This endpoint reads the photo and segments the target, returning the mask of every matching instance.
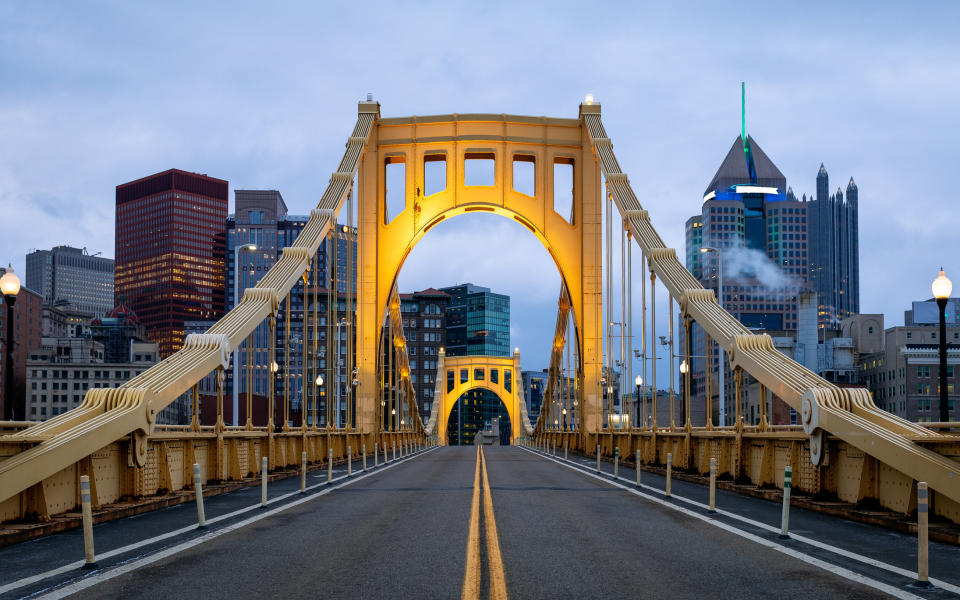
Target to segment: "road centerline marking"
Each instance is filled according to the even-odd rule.
[[[461,596],[461,600],[478,600],[480,591],[481,577],[480,545],[479,528],[479,510],[480,488],[481,458],[480,450],[478,446],[476,454],[475,472],[468,533],[465,569]]]
[[[489,583],[489,597],[493,600],[508,600],[505,573],[499,541],[495,517],[484,452],[481,446],[480,453],[484,501],[484,523],[486,534],[486,547],[488,559]]]

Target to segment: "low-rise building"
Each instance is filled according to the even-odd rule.
[[[33,421],[42,421],[78,406],[89,389],[119,387],[157,362],[159,350],[155,342],[131,342],[129,360],[122,362],[106,362],[104,345],[100,342],[85,338],[42,338],[40,347],[30,351],[26,364],[28,393],[27,406],[27,418]],[[160,423],[166,419],[157,419]]]
[[[880,352],[861,355],[859,368],[862,382],[871,390],[875,402],[880,408],[911,421],[924,422],[939,421],[939,327],[927,325],[889,327],[884,333],[884,346]],[[947,384],[949,417],[953,421],[960,420],[960,395],[957,388],[960,369],[960,326],[949,326],[947,330]]]

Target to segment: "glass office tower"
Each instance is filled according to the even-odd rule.
[[[450,297],[445,316],[446,342],[445,353],[450,356],[477,355],[510,356],[510,297],[505,295],[494,293],[488,288],[466,283],[440,289]],[[510,421],[506,409],[496,394],[485,390],[473,390],[463,395],[451,415],[448,425],[449,444],[472,444],[476,433],[495,417],[500,417],[500,428],[509,427]]]

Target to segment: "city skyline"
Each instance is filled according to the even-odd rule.
[[[683,248],[683,222],[698,206],[702,188],[739,125],[739,81],[747,81],[747,129],[776,160],[797,196],[814,194],[816,166],[823,162],[840,183],[852,174],[863,191],[860,230],[862,272],[887,274],[862,281],[861,311],[885,313],[891,326],[901,322],[902,306],[924,295],[941,264],[951,276],[960,271],[957,255],[950,243],[952,214],[946,202],[953,160],[948,132],[957,124],[956,66],[948,59],[958,49],[947,28],[953,8],[942,8],[943,18],[930,20],[917,14],[876,6],[867,26],[837,36],[819,27],[821,15],[811,8],[777,11],[778,30],[763,27],[773,13],[761,5],[732,17],[709,8],[684,16],[689,26],[681,30],[667,26],[677,17],[666,8],[621,8],[632,21],[649,23],[643,30],[610,30],[584,54],[566,48],[567,37],[577,25],[575,10],[515,7],[515,24],[481,26],[467,34],[474,47],[497,48],[498,41],[517,36],[526,17],[545,20],[530,41],[534,46],[558,49],[551,59],[522,60],[498,52],[466,53],[441,37],[418,43],[401,38],[405,18],[372,24],[372,35],[397,45],[388,58],[352,42],[357,54],[347,67],[319,60],[347,44],[338,34],[316,36],[311,12],[224,14],[199,7],[194,18],[218,23],[202,41],[173,25],[183,43],[160,50],[164,37],[148,28],[150,9],[120,8],[95,20],[78,9],[2,7],[5,72],[9,73],[0,125],[7,143],[0,153],[0,201],[4,210],[0,254],[23,275],[27,250],[64,244],[112,251],[112,186],[171,166],[227,179],[233,189],[282,189],[292,214],[308,214],[332,170],[358,99],[371,91],[387,116],[476,110],[570,117],[588,91],[603,104],[604,120],[617,132],[617,154],[668,245]],[[499,289],[512,297],[512,339],[536,369],[549,344],[559,277],[546,250],[514,223],[465,217],[436,228],[412,253],[400,277],[403,290],[473,281]],[[230,32],[258,21],[285,35],[254,56]],[[703,29],[736,18],[737,25],[751,29],[751,45],[716,46]],[[442,31],[464,16],[439,6],[425,11],[419,25]],[[450,251],[447,244],[468,235],[496,250],[493,257]],[[829,9],[836,22],[855,22],[862,16],[855,8]],[[106,41],[95,35],[103,20],[121,26],[118,36]],[[188,83],[198,92],[181,97],[169,90]],[[345,9],[332,16],[355,22],[361,15]],[[139,77],[142,67],[151,69],[153,81]],[[268,90],[287,89],[280,99]],[[205,52],[209,43],[222,52]]]

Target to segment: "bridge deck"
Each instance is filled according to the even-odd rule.
[[[66,564],[83,554],[79,531],[69,532],[0,550],[0,599],[32,594],[78,592],[79,597],[211,597],[455,598],[460,595],[465,569],[477,464],[475,447],[435,449],[399,463],[326,486],[324,472],[311,473],[308,495],[298,495],[296,479],[270,484],[271,505],[265,510],[258,509],[258,489],[247,489],[207,500],[209,529],[197,532],[192,504],[95,527],[100,572],[81,574],[78,564],[24,586],[15,582]],[[614,484],[608,474],[597,477],[592,460],[575,459],[566,464],[516,447],[484,447],[484,454],[508,594],[514,598],[653,597],[691,598],[714,597],[723,592],[735,597],[868,598],[882,596],[877,584],[902,594],[945,597],[947,589],[930,594],[906,588],[915,562],[916,541],[912,537],[795,508],[790,516],[794,539],[781,542],[771,530],[721,514],[715,518],[680,498],[704,501],[705,488],[674,480],[671,506],[661,504],[663,479],[645,472],[640,494],[624,481]],[[719,490],[717,507],[763,524],[777,525],[780,505]],[[932,543],[931,575],[960,586],[960,548]],[[487,596],[491,551],[484,533],[490,527],[480,502],[481,596]],[[865,556],[894,569],[865,564],[801,541],[801,536]],[[112,551],[169,532],[176,532],[163,540],[107,555]],[[849,580],[850,573],[870,579],[873,586]],[[621,469],[621,476],[633,480],[633,470]],[[822,560],[827,570],[810,563]],[[783,547],[797,556],[775,550]]]

